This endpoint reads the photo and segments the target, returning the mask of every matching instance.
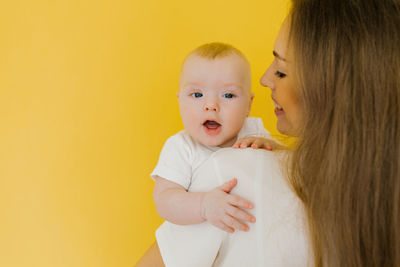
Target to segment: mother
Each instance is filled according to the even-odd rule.
[[[261,79],[261,84],[270,88],[277,107],[275,111],[278,119],[277,127],[280,132],[299,137],[290,161],[288,178],[292,188],[304,205],[315,266],[398,266],[400,262],[400,48],[400,0],[293,0],[291,11],[277,38],[273,52],[275,59]]]

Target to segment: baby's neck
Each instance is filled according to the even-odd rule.
[[[228,140],[227,140],[221,144],[214,146],[208,145],[203,143],[198,140],[194,139],[195,140],[199,143],[207,147],[214,148],[221,148],[232,147],[234,145],[237,140],[237,136],[233,137],[232,139]]]

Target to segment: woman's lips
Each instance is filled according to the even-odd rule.
[[[203,123],[203,127],[206,133],[206,134],[211,135],[217,135],[221,130],[221,124],[218,123],[218,122],[210,120],[208,120]]]
[[[277,116],[281,115],[285,113],[282,107],[276,102],[274,98],[272,98],[275,108],[275,110],[274,111]]]
[[[279,116],[284,114],[285,113],[284,110],[276,108],[275,107],[274,113],[275,111],[276,116]]]

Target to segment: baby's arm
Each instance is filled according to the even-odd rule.
[[[269,139],[261,137],[247,136],[236,141],[236,142],[233,146],[233,148],[244,148],[251,147],[255,149],[262,148],[269,150],[283,149],[287,147],[282,145],[271,139]]]
[[[153,194],[154,201],[159,215],[166,220],[176,224],[183,225],[202,223],[207,220],[215,226],[227,232],[233,233],[235,229],[248,231],[249,227],[242,221],[255,222],[255,218],[242,209],[250,209],[254,206],[250,202],[238,196],[230,194],[230,190],[237,185],[237,179],[233,179],[216,188],[209,192],[187,192],[184,187],[161,177],[154,177],[156,183]]]

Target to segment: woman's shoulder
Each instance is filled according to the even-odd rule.
[[[254,203],[254,209],[249,211],[256,217],[256,223],[250,225],[250,232],[236,232],[232,235],[228,235],[222,246],[215,266],[252,266],[249,261],[256,266],[310,266],[309,260],[310,258],[309,243],[303,206],[301,202],[292,190],[286,178],[284,160],[291,156],[284,152],[274,152],[258,149],[235,149],[227,148],[213,154],[212,159],[215,170],[222,182],[234,177],[238,178],[238,184],[230,193],[239,195]]]

